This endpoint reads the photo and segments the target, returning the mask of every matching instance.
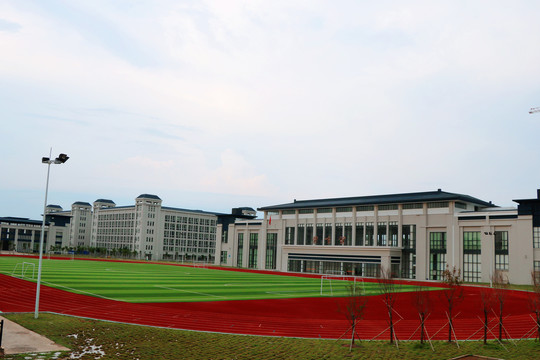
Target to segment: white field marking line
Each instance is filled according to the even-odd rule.
[[[282,292],[277,291],[273,292],[271,291],[267,291],[264,293],[271,294],[283,294],[300,293],[305,293],[307,294],[314,293],[318,294],[318,292],[314,291],[306,291],[299,290],[295,291],[280,291]]]
[[[148,275],[148,272],[127,271],[123,270],[107,269],[106,269],[105,270],[105,271],[112,272],[124,273],[131,274],[143,274]],[[187,275],[191,275],[191,273],[187,272],[183,272],[179,274],[180,276]],[[169,273],[165,272],[164,274],[171,274]]]
[[[228,297],[221,296],[205,293],[190,291],[181,289],[177,289],[169,287],[157,285],[153,285],[156,287],[170,290],[177,291],[192,293],[201,295],[210,296],[226,299]]]
[[[101,298],[116,301],[120,301],[117,299],[111,298],[101,295],[85,291],[68,287],[50,282],[44,281],[42,279],[42,283],[48,284],[54,287],[57,287],[67,289],[75,293],[82,293],[91,295],[97,297]]]

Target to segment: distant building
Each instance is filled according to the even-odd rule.
[[[27,253],[35,253],[39,251],[39,247],[42,224],[42,220],[30,220],[29,218],[11,217],[0,217],[0,250]],[[50,250],[50,245],[59,248],[70,246],[70,224],[71,216],[63,214],[61,206],[55,205],[50,205],[46,207],[45,231],[44,238],[44,251]]]
[[[263,220],[237,220],[225,230],[218,226],[218,235],[223,235],[216,249],[220,255],[215,264],[258,269],[323,274],[344,274],[376,277],[382,267],[390,269],[397,277],[422,280],[442,280],[442,275],[447,266],[459,268],[465,281],[488,283],[495,270],[501,270],[512,284],[530,284],[532,270],[540,274],[540,189],[536,199],[516,200],[518,208],[503,208],[467,195],[439,191],[342,198],[305,200],[259,208],[264,214]]]
[[[110,199],[99,199],[91,203],[78,201],[73,203],[70,210],[63,210],[59,205],[48,205],[46,209],[46,230],[44,252],[64,250],[68,248],[75,250],[87,250],[91,248],[101,248],[111,252],[127,251],[138,258],[152,260],[173,260],[188,259],[198,261],[214,262],[216,241],[216,232],[218,224],[225,228],[239,218],[252,220],[257,214],[252,208],[235,208],[231,214],[227,214],[162,206],[162,201],[157,195],[143,194],[136,198],[134,205],[118,206]],[[41,228],[41,221],[21,218],[0,218],[0,230],[1,250],[29,253],[38,252]]]

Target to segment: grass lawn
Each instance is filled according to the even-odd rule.
[[[313,278],[253,273],[159,264],[78,260],[57,260],[44,258],[42,269],[42,284],[76,293],[135,303],[162,302],[185,302],[231,300],[275,299],[280,298],[321,297],[321,278]],[[22,273],[22,262],[33,263],[35,267],[25,265],[24,278],[33,281],[37,278],[37,258],[0,257],[0,273],[21,277]],[[332,280],[332,288],[326,280],[324,283],[322,296],[347,296],[345,281]],[[366,295],[379,295],[379,284],[366,281],[363,285]],[[396,287],[396,291],[411,291],[413,286],[401,285]]]
[[[472,354],[507,359],[540,359],[540,344],[536,341],[505,342],[503,346],[491,340],[486,346],[481,342],[460,342],[458,347],[454,344],[443,342],[433,342],[434,352],[428,344],[421,345],[417,342],[399,342],[399,349],[394,345],[381,341],[372,342],[362,341],[349,352],[348,341],[263,337],[192,332],[186,331],[121,324],[48,314],[41,314],[39,319],[35,320],[32,314],[5,314],[6,317],[53,340],[58,343],[72,349],[72,358],[93,359],[150,359],[154,360],[169,359],[354,359],[450,359],[461,355]],[[20,360],[39,358],[26,354],[7,356],[6,359]],[[92,345],[97,346],[100,353],[85,353],[84,349],[89,350]],[[39,359],[53,359],[53,353],[46,355],[40,355]],[[70,353],[63,353],[59,358],[70,359]]]

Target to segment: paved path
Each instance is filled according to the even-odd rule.
[[[57,344],[45,337],[29,330],[5,318],[0,316],[0,320],[4,320],[4,326],[2,340],[2,346],[6,355],[22,353],[44,352],[67,351],[71,349],[69,349]]]

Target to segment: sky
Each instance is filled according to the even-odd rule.
[[[1,130],[0,215],[41,219],[48,170],[40,158],[65,152],[71,158],[63,165],[51,165],[48,202],[69,210],[73,202],[111,199],[118,205],[132,205],[141,193],[159,195],[164,206],[222,212],[241,205],[255,208],[306,199],[360,196],[438,190],[470,195],[503,206],[516,206],[513,199],[534,198],[540,185],[540,113],[529,114],[529,109],[540,105],[540,1],[412,0],[408,1],[232,0],[201,1],[165,0],[0,0],[0,112]]]

